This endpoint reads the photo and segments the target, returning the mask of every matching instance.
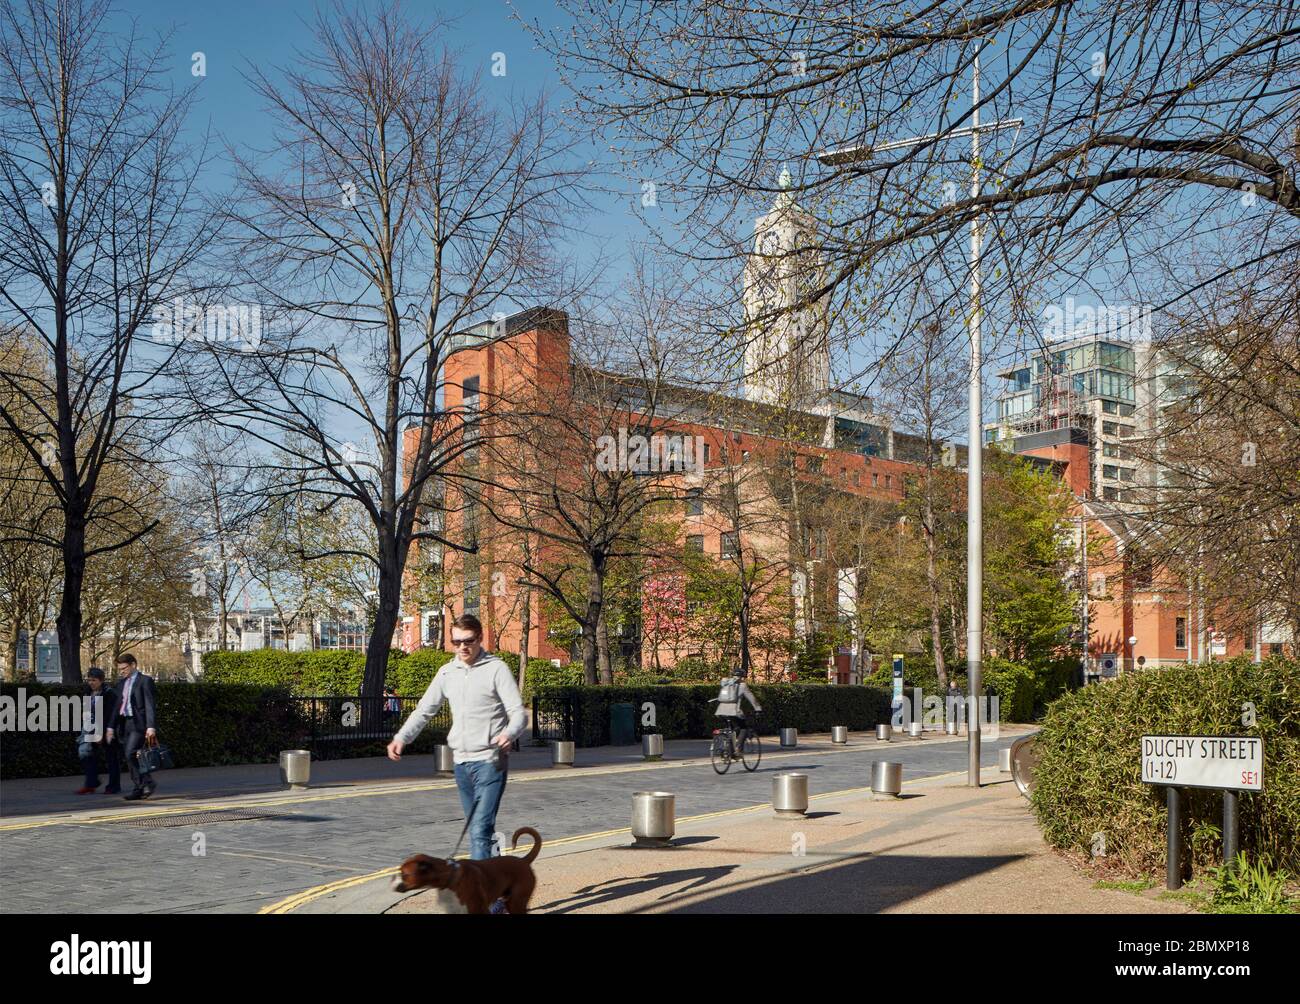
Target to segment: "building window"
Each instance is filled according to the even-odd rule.
[[[1103,499],[1107,501],[1119,501],[1119,490],[1113,487],[1107,486],[1103,486]]]
[[[886,489],[893,489],[893,479],[892,475],[886,474]]]
[[[703,512],[702,488],[694,487],[687,490],[685,496],[685,511],[687,516],[701,516]]]
[[[872,487],[875,488],[879,486],[879,477],[878,473],[873,472],[872,477]]]
[[[710,462],[711,456],[711,449],[709,443],[703,443],[703,462],[706,464]]]
[[[1119,415],[1122,417],[1132,417],[1135,412],[1135,406],[1131,404],[1119,404]]]
[[[861,476],[859,472],[855,472],[853,475],[853,482],[854,486],[860,486],[861,482]]]
[[[1110,443],[1104,443],[1104,456],[1111,458],[1116,458],[1120,457],[1120,448],[1118,444]]]
[[[686,551],[690,552],[703,553],[704,549],[703,543],[704,539],[702,535],[688,535],[685,540]]]
[[[1119,427],[1117,423],[1111,422],[1103,422],[1102,427],[1103,435],[1119,437]]]
[[[739,550],[739,536],[738,532],[725,532],[721,534],[721,557],[725,559],[735,557]]]
[[[1103,465],[1103,477],[1108,479],[1115,480],[1119,480],[1118,467],[1111,465]]]
[[[734,431],[731,433],[732,441],[736,443],[741,443],[741,433],[738,431]]]
[[[1107,400],[1103,400],[1102,405],[1103,411],[1109,414],[1116,414],[1118,411],[1118,402]]]
[[[1187,647],[1186,618],[1182,617],[1177,617],[1175,623],[1175,649],[1180,649],[1185,650]]]
[[[1248,630],[1243,633],[1243,647],[1245,651],[1253,651],[1254,647],[1254,633]]]
[[[747,462],[751,452],[745,449],[742,453],[742,462]]]
[[[821,473],[822,469],[822,457],[806,456],[804,459],[805,463],[804,465],[806,470],[812,473]]]

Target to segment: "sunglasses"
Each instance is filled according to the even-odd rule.
[[[479,641],[477,636],[467,638],[457,639],[452,637],[451,642],[455,648],[471,646]]]

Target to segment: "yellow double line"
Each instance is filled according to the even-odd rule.
[[[316,886],[290,896],[258,910],[258,915],[289,914],[302,906],[328,895],[396,874],[399,866],[395,865],[377,871]],[[546,849],[631,833],[629,826],[545,841]],[[684,824],[767,809],[766,803],[749,806],[686,817],[676,822]],[[866,786],[812,795],[810,801],[856,795],[871,791],[870,786]],[[919,784],[965,775],[967,771],[956,771],[922,778],[905,784]]]

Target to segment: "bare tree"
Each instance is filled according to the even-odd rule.
[[[87,559],[128,545],[157,526],[129,500],[104,490],[100,474],[111,464],[131,465],[138,480],[148,478],[148,427],[161,413],[139,405],[171,353],[148,346],[155,307],[170,299],[194,294],[187,275],[213,234],[211,219],[197,203],[192,184],[201,163],[180,139],[190,96],[169,94],[162,81],[171,69],[163,46],[145,47],[132,32],[120,41],[108,29],[110,8],[98,0],[26,0],[0,9],[0,312],[36,337],[46,363],[39,375],[0,370],[10,400],[22,400],[29,408],[18,410],[0,401],[0,424],[40,466],[62,512],[57,546],[62,561],[62,592],[57,622],[63,682],[80,682],[81,598]],[[90,526],[98,523],[97,544],[87,544]]]
[[[982,215],[993,219],[983,295],[986,311],[1000,310],[1006,324],[1033,322],[1033,290],[1043,285],[1059,297],[1062,277],[1080,278],[1109,261],[1120,277],[1135,271],[1152,245],[1219,241],[1225,226],[1251,231],[1254,239],[1234,265],[1275,255],[1296,244],[1300,205],[1296,176],[1300,98],[1300,7],[1290,2],[1250,6],[1176,0],[1095,4],[1074,0],[990,0],[969,4],[804,0],[787,3],[691,2],[659,5],[636,0],[592,5],[562,2],[579,27],[574,32],[532,25],[539,42],[556,56],[581,112],[610,131],[636,177],[658,179],[685,206],[686,236],[674,244],[709,271],[741,252],[729,225],[736,211],[777,195],[779,164],[793,167],[784,185],[819,225],[785,255],[799,257],[815,247],[827,260],[826,276],[807,288],[796,309],[832,292],[841,306],[871,296],[869,317],[832,310],[864,334],[910,300],[909,282],[935,267],[963,275],[966,231]],[[936,315],[960,305],[960,284],[930,305]],[[982,51],[983,84],[972,102],[971,73]],[[970,189],[972,160],[985,179],[977,195]],[[978,155],[968,158],[970,132],[979,121]]]
[[[392,7],[349,10],[340,5],[316,16],[312,50],[274,78],[252,68],[248,77],[276,122],[275,147],[255,157],[235,155],[242,188],[249,193],[240,252],[248,287],[274,320],[253,346],[212,346],[203,369],[189,374],[190,393],[210,420],[242,433],[257,448],[279,448],[287,481],[324,509],[349,501],[365,510],[373,535],[379,598],[367,648],[362,696],[380,695],[400,606],[403,573],[412,544],[425,539],[453,549],[465,545],[416,524],[426,482],[445,471],[467,446],[463,409],[443,407],[442,366],[472,319],[528,299],[555,302],[560,284],[549,252],[574,207],[565,200],[572,176],[565,162],[566,145],[543,100],[515,106],[511,115],[491,109],[477,75],[464,73],[451,54],[436,47],[442,23],[418,24]]]
[[[1136,491],[1136,504],[1129,521],[1143,558],[1159,567],[1169,589],[1190,590],[1212,618],[1217,631],[1238,631],[1257,642],[1263,621],[1289,626],[1292,639],[1300,639],[1300,490],[1294,474],[1300,467],[1300,332],[1294,307],[1300,292],[1300,259],[1292,257],[1263,278],[1241,274],[1206,288],[1152,345],[1153,412],[1147,437],[1129,441],[1136,457],[1144,461],[1153,481]]]

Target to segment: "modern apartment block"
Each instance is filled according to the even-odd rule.
[[[1160,390],[1152,372],[1152,354],[1149,345],[1137,345],[1116,337],[1093,334],[1048,344],[1040,355],[997,374],[1011,383],[1009,389],[996,397],[996,420],[985,427],[985,444],[996,444],[1023,454],[1071,429],[1083,432],[1090,453],[1086,493],[1076,490],[1076,494],[1122,505],[1130,501],[1135,485],[1151,483],[1152,472],[1144,467],[1132,448],[1132,440],[1150,434],[1156,419],[1155,402]]]

